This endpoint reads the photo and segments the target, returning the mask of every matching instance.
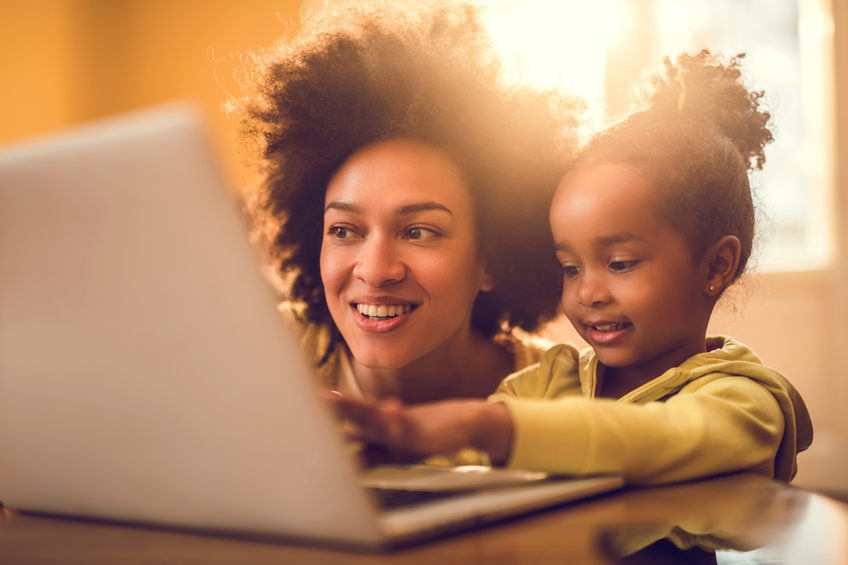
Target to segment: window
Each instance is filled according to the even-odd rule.
[[[825,0],[600,0],[591,3],[580,0],[488,0],[490,28],[511,72],[519,78],[550,86],[562,86],[595,102],[592,116],[602,122],[626,107],[628,86],[645,70],[659,68],[663,54],[673,57],[681,51],[693,52],[705,47],[729,57],[742,52],[747,53],[744,66],[748,86],[765,91],[764,103],[772,111],[775,141],[766,148],[767,164],[751,177],[756,198],[768,220],[763,231],[767,244],[759,248],[758,270],[765,271],[818,269],[831,263],[834,239],[829,204],[832,198],[834,118],[832,48],[833,20]]]

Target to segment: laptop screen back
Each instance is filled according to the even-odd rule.
[[[170,107],[109,122],[0,152],[0,500],[10,507],[42,512],[340,540],[373,541],[378,537],[371,511],[325,409],[315,396],[296,340],[275,307],[275,297],[261,275],[233,195],[222,180],[197,116],[185,107]]]

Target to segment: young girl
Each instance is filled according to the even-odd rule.
[[[659,484],[745,470],[789,482],[796,473],[796,454],[811,445],[813,428],[806,407],[795,388],[778,372],[763,365],[751,350],[729,337],[706,337],[708,322],[718,298],[745,272],[756,225],[747,171],[764,163],[763,146],[773,139],[766,125],[770,115],[759,108],[760,93],[748,91],[741,83],[737,58],[724,65],[705,50],[694,56],[680,55],[676,65],[665,59],[665,76],[652,76],[642,109],[592,139],[559,184],[551,207],[550,221],[558,259],[563,269],[562,311],[592,348],[581,353],[571,345],[558,345],[547,352],[539,363],[507,378],[488,401],[454,401],[407,408],[396,401],[375,405],[347,398],[335,401],[363,439],[417,455],[451,452],[468,445],[487,453],[494,464],[568,474],[623,473],[630,484]]]

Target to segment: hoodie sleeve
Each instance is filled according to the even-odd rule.
[[[709,377],[692,381],[675,394],[663,400],[640,405],[603,399],[591,400],[576,396],[544,401],[501,394],[490,399],[506,403],[514,425],[511,454],[506,466],[573,475],[622,473],[630,484],[660,484],[694,479],[729,472],[747,470],[774,477],[775,457],[784,433],[784,415],[774,396],[756,381],[745,377],[712,373]]]

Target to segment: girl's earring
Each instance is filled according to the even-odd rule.
[[[715,290],[714,286],[712,285],[709,286],[709,291],[712,292]]]

